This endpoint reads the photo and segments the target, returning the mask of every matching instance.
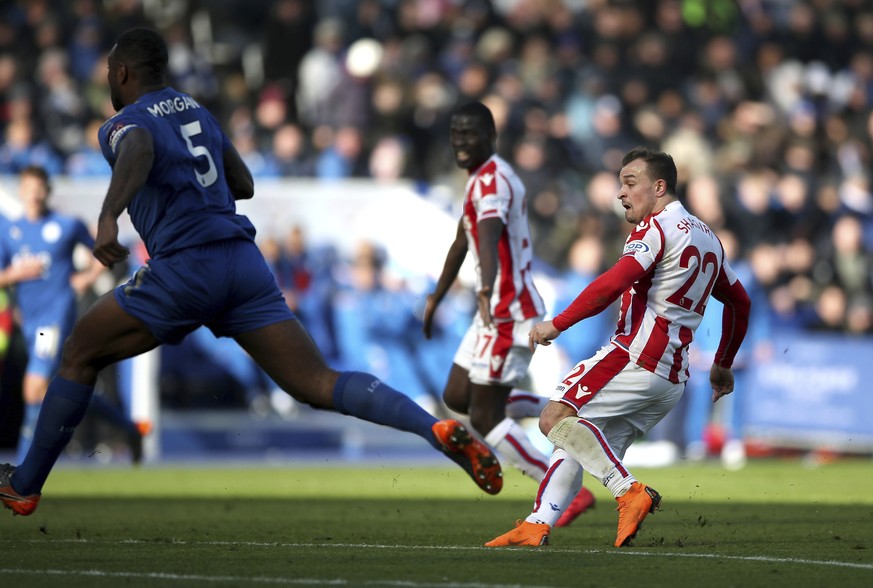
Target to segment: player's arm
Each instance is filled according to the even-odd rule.
[[[505,224],[499,217],[494,217],[478,221],[478,250],[480,266],[481,286],[477,294],[477,300],[480,315],[487,326],[492,325],[491,309],[491,298],[497,273],[498,259],[497,249],[499,241],[505,229]]]
[[[722,267],[712,294],[715,299],[723,303],[722,324],[722,332],[721,337],[710,372],[710,380],[713,391],[713,402],[733,391],[734,385],[734,378],[731,369],[732,364],[747,331],[751,305],[750,299],[741,282],[737,279],[731,284]]]
[[[455,239],[450,247],[440,276],[437,282],[435,289],[427,298],[423,321],[423,331],[427,339],[431,337],[433,316],[437,307],[457,277],[465,259],[468,249],[468,244],[462,221],[459,221]]]
[[[87,265],[74,273],[70,277],[70,282],[71,286],[78,295],[84,294],[96,281],[105,270],[103,264],[92,255],[89,255]],[[85,223],[78,220],[75,224],[75,248],[83,247],[91,251],[95,243],[94,239]]]
[[[83,269],[73,274],[70,278],[70,283],[77,294],[81,295],[87,291],[96,281],[105,270],[104,266],[96,257],[90,256],[88,265]]]
[[[5,288],[21,282],[40,278],[45,268],[44,263],[35,258],[31,258],[16,262],[0,270],[0,288]]]
[[[564,331],[582,320],[600,313],[616,300],[620,295],[646,274],[647,270],[631,255],[626,255],[608,270],[602,274],[586,287],[569,306],[552,320],[539,323],[529,333],[529,346],[532,351],[537,344],[548,345]]]
[[[227,184],[235,200],[251,199],[254,194],[254,183],[252,174],[242,159],[237,150],[229,140],[225,140],[223,155],[225,175]]]
[[[146,182],[154,161],[154,152],[153,137],[149,131],[141,127],[137,127],[130,130],[123,138],[117,148],[115,161],[109,186],[98,221],[98,228],[94,246],[94,255],[103,265],[110,267],[115,263],[126,259],[130,251],[118,242],[118,218]]]

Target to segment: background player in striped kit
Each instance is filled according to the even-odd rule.
[[[618,197],[625,211],[626,220],[635,225],[618,262],[588,286],[570,306],[552,320],[539,323],[530,332],[530,346],[547,345],[575,323],[601,312],[621,295],[621,308],[615,336],[592,357],[579,362],[557,387],[556,392],[540,417],[540,428],[556,446],[549,471],[539,489],[532,514],[512,530],[485,544],[489,546],[545,545],[558,512],[568,504],[584,468],[606,486],[618,501],[619,520],[615,546],[628,545],[645,518],[658,507],[661,497],[654,489],[637,481],[621,461],[630,444],[661,420],[681,397],[689,375],[688,347],[703,316],[710,294],[724,304],[721,339],[709,375],[715,401],[733,391],[734,381],[731,365],[746,333],[751,300],[727,261],[721,243],[709,227],[686,211],[676,199],[677,170],[670,155],[639,147],[623,156]]]
[[[509,164],[496,153],[497,132],[492,114],[484,104],[473,101],[453,111],[450,124],[450,140],[457,165],[469,173],[456,237],[449,249],[444,266],[433,293],[427,297],[423,331],[430,338],[434,312],[456,278],[469,251],[475,263],[478,310],[457,351],[443,394],[444,401],[450,409],[469,416],[472,426],[501,457],[539,482],[546,473],[548,458],[532,444],[523,428],[506,414],[507,400],[514,386],[527,372],[532,355],[527,343],[527,334],[544,313],[544,303],[534,285],[531,273],[532,250],[524,186]]]

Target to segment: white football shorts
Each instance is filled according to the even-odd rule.
[[[594,424],[603,431],[610,446],[622,456],[633,441],[647,432],[665,416],[680,399],[684,391],[685,383],[673,383],[629,361],[628,352],[610,343],[603,347],[592,357],[578,363],[557,386],[551,400],[560,402],[575,409],[578,415]]]
[[[453,360],[455,364],[468,371],[471,383],[482,385],[499,384],[511,387],[518,383],[527,373],[532,357],[528,344],[529,331],[543,318],[536,317],[520,322],[514,321],[495,323],[490,328],[486,328],[478,313],[465,334]]]

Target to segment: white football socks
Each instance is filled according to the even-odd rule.
[[[525,430],[511,418],[507,417],[497,425],[485,436],[485,440],[498,454],[504,460],[510,463],[523,473],[540,482],[548,469],[548,458],[532,444]]]
[[[547,524],[553,527],[581,488],[583,471],[582,466],[563,449],[556,449],[552,454],[547,472],[540,484],[531,514],[525,520],[532,523]]]
[[[635,480],[609,445],[600,429],[590,422],[577,416],[565,418],[558,422],[548,434],[548,438],[556,447],[565,449],[570,456],[581,464],[582,468],[600,480],[605,487],[616,497],[623,495]]]
[[[528,418],[535,418],[539,417],[542,411],[549,402],[549,398],[537,395],[529,391],[513,388],[508,397],[506,407],[506,415],[511,418],[517,420]]]

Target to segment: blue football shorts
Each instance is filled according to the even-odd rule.
[[[271,271],[257,246],[251,241],[239,239],[214,242],[184,249],[150,260],[127,283],[115,288],[115,298],[126,312],[144,322],[156,338],[163,343],[178,343],[189,333],[202,325],[206,326],[217,336],[230,337],[296,317],[288,307]]]
[[[28,355],[26,373],[50,378],[54,373],[59,365],[63,343],[72,330],[76,315],[75,301],[71,298],[69,302],[49,313],[42,314],[37,317],[26,317],[22,326],[22,332],[27,343]]]

